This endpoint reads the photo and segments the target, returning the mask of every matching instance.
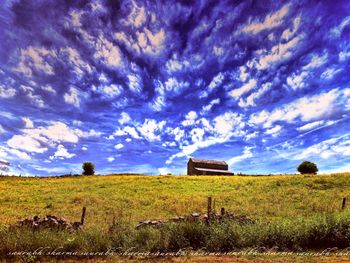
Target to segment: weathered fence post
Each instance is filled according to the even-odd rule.
[[[85,224],[84,223],[86,210],[86,207],[83,207],[81,218],[81,225]]]
[[[225,216],[225,208],[223,206],[221,209],[221,216]]]
[[[212,197],[208,197],[208,200],[207,213],[209,221],[211,219],[212,209]]]
[[[346,197],[344,197],[342,201],[342,210],[344,210],[346,206]]]

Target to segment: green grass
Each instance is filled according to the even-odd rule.
[[[234,176],[230,177],[216,176],[103,176],[60,178],[22,178],[0,177],[0,224],[9,224],[21,219],[37,214],[41,215],[52,214],[65,217],[70,220],[79,220],[82,207],[87,206],[86,225],[102,228],[111,223],[114,215],[135,223],[140,220],[147,219],[166,219],[173,216],[185,214],[194,211],[205,212],[207,196],[212,196],[215,200],[215,205],[217,210],[224,206],[227,210],[241,214],[246,214],[254,218],[273,220],[330,213],[338,211],[343,197],[350,196],[350,174],[338,174],[336,175],[302,176],[280,176],[250,177]]]
[[[223,251],[260,246],[272,247],[277,245],[281,250],[320,249],[331,246],[345,247],[350,245],[350,210],[340,211],[342,197],[350,197],[350,173],[344,174],[309,176],[273,176],[255,177],[233,176],[94,176],[55,178],[36,178],[0,177],[0,254],[4,255],[13,250],[33,250],[38,247],[48,245],[56,247],[61,246],[67,251],[104,251],[112,247],[120,247],[126,249],[133,247],[141,251],[172,251],[189,246],[195,249],[205,248],[210,251]],[[222,207],[238,214],[246,214],[258,222],[252,225],[239,225],[235,223],[208,226],[203,224],[172,224],[160,229],[151,229],[135,230],[135,226],[139,220],[150,219],[167,219],[176,215],[183,215],[193,211],[205,212],[207,196],[213,196],[217,212]],[[76,234],[45,230],[38,231],[22,230],[9,230],[6,225],[14,223],[18,220],[36,215],[44,216],[50,214],[66,218],[71,221],[79,221],[83,205],[87,207],[84,230]],[[116,222],[110,230],[114,218]]]

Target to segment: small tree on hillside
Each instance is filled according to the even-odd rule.
[[[315,163],[308,161],[303,161],[297,168],[298,171],[302,174],[317,174],[318,170],[317,165]]]
[[[83,171],[83,175],[94,175],[95,171],[95,167],[93,163],[91,162],[84,162],[82,166]]]

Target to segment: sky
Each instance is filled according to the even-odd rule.
[[[0,169],[2,174],[29,175],[55,175],[81,172],[81,164],[86,161],[94,162],[98,174],[116,173],[185,174],[188,157],[225,160],[233,173],[260,174],[295,173],[298,165],[305,160],[316,162],[321,173],[350,171],[350,1],[208,1],[204,0],[190,1],[125,1],[1,0],[0,11]]]

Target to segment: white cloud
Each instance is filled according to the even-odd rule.
[[[60,50],[64,57],[63,58],[64,62],[68,63],[72,68],[74,73],[80,78],[86,73],[91,73],[92,69],[90,65],[83,60],[77,50],[73,48],[69,47],[67,48],[63,48]]]
[[[252,114],[249,119],[249,123],[256,125],[262,125],[267,128],[272,126],[273,123],[277,121],[283,121],[291,123],[298,119],[305,122],[315,121],[327,118],[339,110],[341,110],[339,105],[338,98],[343,95],[344,100],[345,90],[332,89],[333,90],[309,97],[304,97],[296,100],[289,103],[276,108],[272,112],[268,112],[264,110],[258,113]]]
[[[118,150],[123,148],[125,146],[123,144],[119,143],[120,144],[117,144],[113,147]]]
[[[12,138],[7,141],[7,145],[14,149],[26,151],[26,152],[43,153],[47,151],[49,149],[47,148],[42,146],[40,142],[37,140],[29,136],[18,135],[14,135]]]
[[[283,31],[282,35],[282,39],[287,40],[287,41],[291,39],[295,34],[298,30],[300,26],[301,18],[302,17],[298,16],[293,20],[293,24],[292,28],[287,29]]]
[[[328,139],[321,142],[313,145],[304,149],[301,153],[297,154],[293,157],[296,160],[301,160],[306,159],[312,157],[320,157],[323,159],[328,159],[332,157],[339,156],[343,157],[346,156],[350,156],[350,138],[349,134],[345,134],[345,135],[335,138]]]
[[[16,94],[16,90],[14,88],[6,87],[0,84],[0,98],[11,98],[15,96]]]
[[[248,159],[252,157],[253,157],[253,153],[251,151],[252,147],[247,147],[247,145],[244,149],[242,154],[231,158],[227,161],[228,165],[230,165],[230,166],[234,164],[238,163],[246,159]]]
[[[123,136],[128,135],[135,139],[139,139],[141,138],[135,128],[130,126],[127,126],[122,129],[120,129],[116,130],[113,134],[113,136]]]
[[[46,49],[42,47],[36,47],[30,46],[25,49],[20,49],[19,60],[16,70],[21,73],[28,76],[32,76],[33,70],[42,73],[49,75],[53,75],[54,71],[52,65],[48,61],[50,57],[56,57],[56,55],[53,51]]]
[[[162,121],[158,122],[156,120],[152,119],[145,119],[144,123],[139,127],[137,127],[138,130],[143,137],[147,140],[151,142],[160,140],[160,134],[166,123],[166,121]]]
[[[237,89],[232,90],[229,94],[235,99],[238,100],[241,96],[250,91],[256,87],[257,81],[254,79],[250,79],[248,83],[245,84],[241,87]]]
[[[83,151],[87,151],[88,149],[88,147],[84,146],[81,148]]]
[[[216,105],[220,104],[220,98],[218,98],[213,100],[207,105],[202,107],[202,109],[201,114],[205,114],[205,113],[210,111],[214,105]]]
[[[212,91],[217,88],[221,85],[224,79],[224,76],[221,72],[217,74],[212,80],[208,86],[208,90],[211,91]]]
[[[31,158],[27,153],[16,149],[2,147],[2,148],[1,150],[1,145],[0,148],[0,154],[2,150],[6,152],[15,156],[20,159],[25,160],[30,160]]]
[[[116,84],[109,84],[111,85],[107,85],[99,87],[99,89],[105,97],[110,98],[114,98],[118,96],[122,93],[123,89],[124,88],[120,85]]]
[[[108,162],[112,162],[116,159],[113,157],[108,157],[107,160]]]
[[[272,137],[277,137],[281,131],[282,127],[283,126],[277,125],[275,127],[268,129],[265,131],[265,134],[270,135],[274,136]]]
[[[143,6],[139,7],[135,1],[131,1],[132,8],[130,13],[128,17],[127,18],[122,20],[123,23],[129,26],[136,27],[134,28],[139,28],[143,26],[147,20],[147,16],[146,14],[145,7]]]
[[[189,156],[195,152],[199,149],[206,148],[210,146],[223,143],[229,141],[231,137],[242,137],[247,133],[242,129],[246,126],[242,120],[242,115],[229,111],[217,116],[213,121],[213,127],[204,117],[196,121],[197,125],[202,125],[202,128],[194,128],[190,133],[193,144],[188,144],[187,140],[183,140],[179,142],[181,151],[177,153],[170,156],[166,162],[168,164],[172,163],[173,159],[182,157]],[[181,132],[181,137],[177,139],[179,139],[183,137]]]
[[[0,123],[0,135],[6,132],[2,125]]]
[[[42,86],[41,89],[45,91],[50,93],[55,94],[57,93],[56,90],[54,90],[52,86],[48,85],[44,85],[46,86]]]
[[[183,137],[184,137],[185,133],[185,131],[178,127],[174,128],[169,128],[167,129],[167,133],[174,135],[174,137],[175,141],[180,142]]]
[[[129,85],[129,89],[133,92],[137,94],[140,94],[142,91],[142,81],[139,75],[131,74],[126,77],[128,77]]]
[[[213,53],[217,56],[222,56],[224,53],[224,49],[222,47],[214,46],[213,49]]]
[[[339,72],[343,70],[342,69],[336,68],[330,68],[326,69],[321,75],[321,78],[327,80],[333,79],[335,75],[339,73]]]
[[[31,87],[23,85],[21,85],[20,88],[26,95],[26,96],[30,102],[32,104],[40,108],[43,108],[45,105],[43,100],[40,95],[35,95],[34,93],[34,89]]]
[[[88,131],[88,132],[77,129],[71,129],[65,124],[61,122],[52,122],[48,127],[40,126],[36,128],[26,128],[22,130],[23,134],[19,135],[15,135],[7,141],[7,145],[14,150],[19,150],[20,153],[17,152],[13,154],[23,155],[21,157],[28,158],[22,154],[22,151],[33,153],[43,153],[47,151],[49,147],[56,147],[56,145],[63,143],[76,143],[79,141],[79,137],[89,137],[98,136],[101,134],[93,130]]]
[[[293,73],[291,77],[290,75],[287,79],[287,84],[294,90],[300,89],[304,88],[307,83],[305,83],[305,79],[310,75],[306,72],[304,71],[299,74],[297,74]]]
[[[79,129],[74,129],[74,133],[79,137],[83,138],[96,137],[100,137],[102,134],[102,132],[99,132],[93,129],[91,129],[88,131],[83,131]]]
[[[204,129],[200,128],[195,128],[193,129],[192,129],[190,133],[192,142],[197,143],[197,142],[201,142],[203,139],[205,133]]]
[[[247,68],[246,66],[242,66],[239,68],[240,72],[239,79],[241,82],[245,82],[248,78],[249,77],[249,73],[247,72]]]
[[[58,145],[57,149],[53,156],[50,156],[50,159],[60,158],[61,159],[65,159],[65,158],[69,159],[75,156],[75,154],[69,153],[67,149],[62,145],[60,145],[62,144]]]
[[[185,116],[185,119],[186,120],[182,121],[182,125],[185,126],[190,126],[194,124],[196,119],[197,119],[198,116],[196,112],[195,111],[191,111]]]
[[[187,88],[189,87],[190,83],[185,81],[178,81],[176,78],[172,77],[173,78],[169,78],[165,83],[165,91],[174,93],[174,95],[178,95],[179,94]]]
[[[339,51],[338,58],[340,62],[344,62],[350,58],[350,46],[347,46],[345,49],[340,52]]]
[[[303,70],[308,70],[317,68],[323,65],[327,62],[328,58],[328,53],[325,52],[322,56],[317,54],[313,54],[310,61],[307,65],[303,66]]]
[[[331,38],[339,38],[341,35],[344,29],[349,25],[350,25],[350,16],[349,16],[345,18],[344,18],[341,23],[337,26],[333,28],[330,30],[330,34]]]
[[[74,106],[78,108],[80,107],[82,98],[84,97],[84,94],[76,88],[74,87],[70,87],[69,92],[65,93],[64,96],[64,100],[65,102]]]
[[[102,35],[100,35],[97,40],[95,44],[96,51],[94,55],[95,59],[101,59],[103,63],[113,68],[121,66],[123,62],[122,58],[122,54],[118,46],[116,46]]]
[[[146,28],[145,27],[143,31],[138,31],[136,32],[137,40],[137,47],[134,46],[136,45],[132,45],[133,49],[135,50],[139,53],[141,52],[147,55],[152,56],[156,56],[160,54],[163,50],[165,45],[164,45],[166,37],[164,29],[161,29],[157,32],[152,32],[148,29]]]
[[[270,83],[264,83],[261,88],[257,91],[250,94],[246,99],[240,98],[240,100],[238,104],[239,106],[244,108],[247,107],[252,106],[256,106],[256,100],[257,100],[263,96],[272,86],[272,84]]]
[[[231,134],[234,130],[239,131],[245,126],[244,122],[242,120],[242,116],[236,113],[235,113],[228,111],[221,115],[217,116],[214,120],[214,128],[216,132],[222,136],[227,136]]]
[[[173,54],[172,58],[167,61],[166,65],[167,71],[169,74],[180,71],[183,69],[188,68],[190,65],[190,63],[186,60],[180,62],[178,59],[178,58],[177,54]]]
[[[325,123],[322,119],[321,121],[317,121],[308,123],[296,129],[299,131],[306,131],[311,130],[320,126],[324,124]]]
[[[280,43],[272,47],[273,48],[269,51],[263,50],[265,51],[259,51],[258,53],[262,52],[264,53],[259,59],[259,60],[256,65],[257,69],[262,70],[268,69],[269,68],[274,64],[286,61],[294,55],[295,51],[297,48],[300,41],[304,38],[304,34],[302,34],[295,37],[289,41],[285,43]]]
[[[122,125],[129,123],[131,120],[130,115],[128,113],[124,112],[122,112],[120,117],[118,121],[118,122]]]
[[[280,9],[273,13],[266,16],[263,22],[259,22],[255,21],[253,23],[250,19],[249,23],[242,28],[242,31],[246,33],[256,34],[264,30],[276,28],[284,23],[284,19],[289,12],[289,10],[291,6],[290,4],[286,4]]]
[[[155,83],[155,94],[156,94],[154,99],[150,105],[151,108],[156,111],[160,111],[164,108],[170,104],[171,103],[167,103],[167,99],[170,98],[177,96],[189,87],[189,82],[185,81],[178,81],[176,78],[172,77],[167,80],[164,84],[161,81],[157,80],[153,83]]]
[[[27,117],[23,117],[22,119],[24,123],[24,127],[30,129],[30,128],[34,128],[33,122]]]

